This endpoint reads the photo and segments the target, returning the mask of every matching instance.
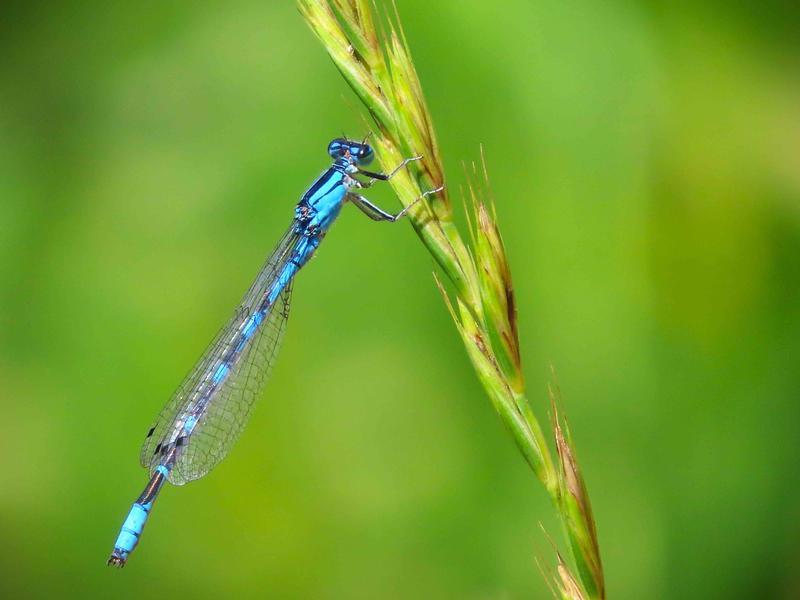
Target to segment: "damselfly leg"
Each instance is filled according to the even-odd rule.
[[[377,206],[361,195],[350,192],[348,195],[352,203],[373,220],[394,222],[406,215],[411,208],[424,198],[428,196],[439,192],[443,190],[445,186],[439,186],[438,188],[427,191],[422,194],[396,214],[389,213]]]
[[[414,157],[406,158],[394,169],[388,174],[384,173],[367,171],[367,170],[358,169],[357,173],[371,178],[365,182],[358,182],[360,188],[369,188],[377,181],[388,181],[397,173],[410,163],[416,161],[421,160],[423,156],[416,156]]]

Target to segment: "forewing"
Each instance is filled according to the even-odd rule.
[[[248,345],[242,352],[222,385],[214,393],[213,397],[186,444],[181,450],[170,476],[172,483],[180,484],[202,477],[223,459],[240,435],[249,419],[255,400],[259,397],[272,369],[285,330],[290,308],[291,282],[289,282],[275,302]]]
[[[292,226],[283,237],[264,265],[229,322],[222,328],[164,407],[148,431],[140,452],[140,464],[152,471],[160,464],[163,448],[175,443],[183,423],[198,400],[206,396],[213,387],[213,372],[220,359],[228,353],[233,342],[259,304],[274,281],[279,271],[288,259],[298,240],[298,236]],[[272,310],[251,340],[246,352],[250,352],[255,343],[263,343],[261,330],[272,318]],[[278,304],[286,302],[288,312],[288,294],[274,304],[273,308],[283,311]],[[244,363],[242,354],[233,369],[238,370]],[[172,483],[178,483],[171,477]],[[213,391],[219,393],[222,389]]]

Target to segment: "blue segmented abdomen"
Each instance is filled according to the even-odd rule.
[[[168,475],[168,469],[160,464],[154,471],[151,481],[131,508],[121,528],[114,545],[114,549],[107,564],[123,567],[129,555],[137,546],[155,500]]]

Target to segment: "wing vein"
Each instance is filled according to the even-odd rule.
[[[292,280],[278,283],[279,276],[301,238],[292,225],[269,257],[230,320],[220,331],[164,407],[145,438],[140,454],[140,463],[152,471],[160,464],[170,461],[170,482],[179,485],[203,476],[225,456],[245,426],[254,403],[265,383],[277,353],[289,314]],[[267,305],[267,296],[281,283],[285,284],[281,292],[271,305]]]

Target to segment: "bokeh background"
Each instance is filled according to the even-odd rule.
[[[483,395],[431,278],[432,262],[408,225],[375,224],[349,208],[295,286],[293,314],[275,373],[243,437],[227,460],[202,481],[164,491],[138,550],[122,573],[104,567],[121,521],[147,479],[136,458],[149,423],[233,308],[291,217],[295,200],[326,164],[325,144],[335,135],[366,133],[357,103],[290,1],[108,3],[89,1],[4,3],[0,27],[0,596],[7,598],[273,597],[278,598],[549,598],[534,559],[554,560],[540,522],[558,544],[562,538],[552,509]],[[596,513],[611,598],[800,598],[800,433],[800,66],[793,3],[510,0],[503,2],[397,0],[437,128],[453,191],[462,182],[461,161],[474,159],[484,143],[518,295],[523,353],[531,399],[544,419],[549,363],[555,365]],[[390,191],[376,186],[369,197],[387,207],[398,206]]]

